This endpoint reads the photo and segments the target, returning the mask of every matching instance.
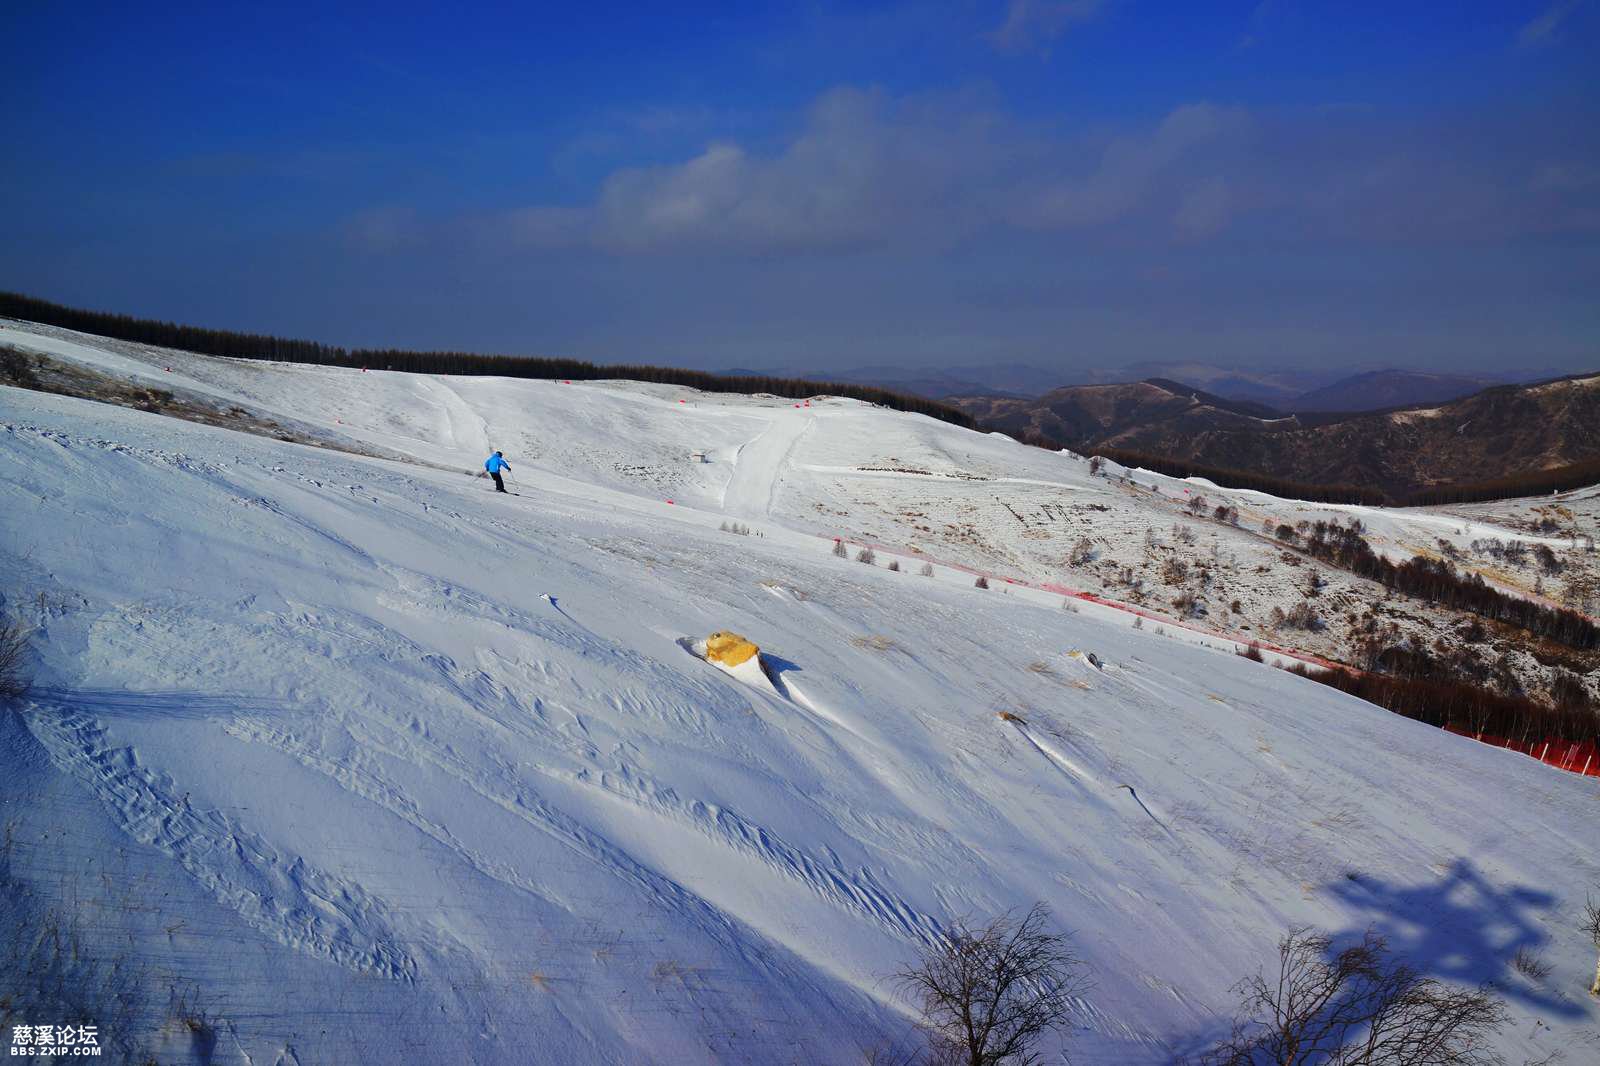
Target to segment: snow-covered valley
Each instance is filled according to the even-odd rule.
[[[1236,980],[1265,964],[1292,925],[1350,935],[1374,926],[1425,973],[1468,984],[1494,980],[1514,1014],[1500,1039],[1514,1063],[1563,1050],[1571,1063],[1600,1059],[1600,1008],[1583,993],[1595,956],[1574,928],[1586,894],[1600,885],[1600,784],[1410,721],[1231,652],[1262,631],[1276,593],[1249,575],[1283,555],[1258,529],[1306,507],[1237,492],[1241,525],[1185,519],[1184,484],[1163,480],[1160,495],[1089,473],[1084,460],[850,401],[713,396],[667,386],[431,377],[214,359],[8,324],[0,341],[106,376],[230,406],[352,451],[338,451],[34,391],[0,387],[0,546],[5,607],[35,626],[36,688],[4,718],[4,900],[15,1002],[37,1022],[76,1012],[100,1019],[104,1035],[167,1062],[861,1062],[870,1049],[904,1037],[913,1015],[887,979],[954,918],[1047,903],[1094,975],[1068,1043],[1076,1063],[1163,1063],[1225,1033]],[[1085,537],[1108,574],[1147,554],[1214,561],[1211,616],[1182,631],[1039,589],[1054,582],[1102,592],[1115,582],[1061,561]],[[1367,516],[1394,550],[1514,535],[1487,513],[1462,518],[1417,512]],[[688,653],[682,643],[726,628],[760,644],[774,682],[753,686]],[[492,447],[511,459],[510,497],[471,475]],[[833,555],[833,537],[879,546],[876,566]],[[1550,963],[1542,980],[1513,969],[1518,948]],[[1371,596],[1333,573],[1327,596]],[[979,591],[971,571],[1016,578]]]

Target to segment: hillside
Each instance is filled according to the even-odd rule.
[[[1276,416],[1266,408],[1241,401],[1229,401],[1168,379],[1152,379],[1131,383],[1075,386],[1054,390],[1035,400],[1011,397],[955,397],[950,401],[983,424],[1014,434],[1037,433],[1058,441],[1126,445],[1124,441],[1174,437],[1228,428],[1241,432],[1261,431]]]
[[[37,1020],[88,1011],[116,1038],[169,1062],[861,1062],[867,1051],[904,1035],[910,1016],[885,979],[957,916],[1047,902],[1095,975],[1070,1038],[1076,1063],[1163,1064],[1225,1032],[1235,981],[1267,963],[1283,930],[1302,923],[1346,935],[1377,926],[1423,971],[1462,984],[1496,980],[1514,1016],[1500,1043],[1512,1060],[1591,1051],[1600,1010],[1581,993],[1595,958],[1569,930],[1600,873],[1593,781],[1412,722],[1234,653],[1240,641],[1201,621],[1163,623],[1042,589],[1050,581],[1110,589],[1134,559],[1214,559],[1214,610],[1246,597],[1253,635],[1285,593],[1266,577],[1306,573],[1250,527],[1338,512],[1129,472],[1096,477],[1082,460],[859,401],[715,395],[662,384],[458,378],[200,357],[12,323],[0,335],[46,385],[66,377],[123,405],[0,386],[0,537],[6,606],[36,627],[38,688],[4,717],[8,846],[0,876],[21,1000]],[[1503,537],[1560,546],[1565,533],[1514,530],[1482,508],[1476,515],[1361,511],[1385,551]],[[774,680],[750,685],[694,657],[680,642],[726,627],[749,635],[768,653]],[[1240,526],[1186,518],[1186,490],[1247,511]],[[512,458],[511,497],[470,476],[491,446]],[[834,535],[879,547],[872,566],[832,554]],[[1373,599],[1372,588],[1333,575],[1322,596]],[[1544,981],[1511,969],[1519,947],[1551,964]],[[1587,496],[1567,503],[1571,522],[1593,523]],[[47,928],[70,932],[71,951],[52,950]],[[1063,560],[1081,538],[1094,541],[1089,560]]]
[[[1441,405],[1353,415],[1265,417],[1191,389],[1157,381],[1060,389],[1034,400],[961,397],[951,402],[986,424],[1013,433],[1038,433],[1080,450],[1107,447],[1189,460],[1217,468],[1244,470],[1296,482],[1370,485],[1397,496],[1436,485],[1495,479],[1600,458],[1600,376],[1596,374],[1525,386],[1498,386]]]
[[[1448,402],[1505,383],[1480,376],[1453,375],[1393,369],[1357,373],[1326,386],[1305,392],[1282,405],[1285,411],[1320,412],[1359,412]]]
[[[1132,364],[1124,368],[1120,381],[1142,380],[1153,378],[1171,379],[1225,398],[1261,403],[1282,410],[1295,397],[1307,391],[1333,383],[1339,377],[1338,373],[1324,368],[1280,367],[1270,369],[1218,365],[1190,360],[1150,360]],[[1086,383],[1115,383],[1105,380]]]
[[[938,432],[908,432],[868,420],[837,423],[829,435],[802,434],[788,456],[791,479],[804,476],[804,490],[772,497],[773,515],[795,530],[906,550],[998,579],[1072,588],[1231,633],[1236,640],[1264,639],[1344,662],[1363,662],[1376,629],[1392,644],[1457,645],[1456,631],[1466,620],[1428,600],[1392,599],[1392,590],[1353,574],[1319,567],[1318,611],[1335,616],[1316,629],[1285,627],[1280,616],[1305,599],[1306,560],[1272,532],[1285,523],[1303,531],[1315,522],[1362,521],[1376,550],[1395,561],[1444,553],[1457,566],[1515,594],[1592,612],[1600,585],[1600,558],[1592,548],[1600,517],[1583,494],[1538,502],[1528,518],[1509,502],[1499,509],[1518,529],[1479,520],[1462,522],[1449,508],[1394,511],[1344,505],[1313,505],[1116,467],[1092,477],[1087,465],[988,435],[955,451]],[[211,358],[35,326],[0,330],[0,366],[27,365],[35,386],[365,454],[473,468],[495,434],[461,435],[510,392],[520,405],[499,444],[550,469],[609,487],[715,508],[729,507],[729,434],[748,431],[722,417],[701,428],[702,397],[681,393],[680,417],[663,426],[641,416],[637,406],[602,393],[596,413],[579,420],[552,394],[490,380],[363,375],[363,398],[352,398],[331,370]],[[1513,631],[1494,631],[1486,643],[1465,648],[1472,682],[1483,682],[1492,666],[1505,692],[1551,699],[1567,672],[1583,678],[1600,704],[1600,663]],[[450,382],[446,389],[409,385],[397,395],[381,383]],[[1225,523],[1210,519],[1219,506],[1231,515]],[[662,386],[637,383],[624,388],[648,391]],[[685,462],[700,450],[709,462]]]
[[[1240,370],[1195,363],[1144,363],[1127,367],[1128,379],[1170,378],[1228,399],[1260,402],[1278,412],[1363,412],[1449,401],[1495,386],[1553,375],[1528,373],[1521,377],[1453,374],[1391,368],[1370,370],[1341,376],[1329,369],[1297,368],[1269,372]]]
[[[743,368],[727,369],[721,373],[736,376],[758,376],[764,373],[816,380],[839,381],[886,388],[901,393],[937,400],[954,395],[1037,396],[1061,385],[1064,380],[1076,380],[1076,374],[1026,364],[994,362],[990,363],[931,367],[926,365],[908,366],[889,364],[852,365],[827,369],[787,367],[766,371]]]

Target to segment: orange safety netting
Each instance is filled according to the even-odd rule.
[[[1495,746],[1517,751],[1560,769],[1588,776],[1600,776],[1600,749],[1594,741],[1567,741],[1543,739],[1520,741],[1494,735],[1475,733],[1453,726],[1446,726],[1447,731]]]

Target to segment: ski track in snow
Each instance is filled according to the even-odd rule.
[[[443,410],[442,436],[452,448],[462,451],[483,453],[486,457],[492,449],[486,421],[442,378],[420,374],[416,379],[419,386],[429,397],[436,397]]]
[[[567,744],[570,753],[582,760],[578,767],[560,773],[547,766],[532,766],[537,772],[569,782],[599,788],[648,812],[664,817],[786,877],[794,879],[836,907],[870,918],[893,934],[933,943],[941,934],[940,924],[883,889],[865,869],[853,873],[810,855],[783,840],[780,835],[712,802],[678,796],[676,789],[656,784],[646,773],[626,763],[602,759],[588,744]],[[713,732],[700,722],[689,722],[665,710],[692,704],[700,694],[683,691],[681,683],[653,662],[630,654],[625,657],[611,656],[608,662],[647,674],[646,696],[633,695],[632,708],[669,719],[674,726],[695,725],[698,732]],[[504,704],[511,696],[480,673],[468,700],[463,701],[470,715],[497,730],[550,743],[549,731],[522,724],[530,720],[525,714],[500,717],[476,709]],[[406,750],[395,753],[405,760],[424,759],[451,770],[477,791],[486,787],[481,774],[469,775],[440,751],[423,751],[410,742]],[[433,665],[464,693],[468,683],[456,679],[453,664],[435,659]],[[627,694],[619,696],[619,709],[630,709]],[[637,692],[632,686],[618,685],[623,694]],[[668,681],[674,691],[657,691]]]
[[[278,850],[221,812],[196,813],[179,797],[170,779],[146,770],[131,748],[111,748],[102,729],[91,719],[62,706],[31,717],[30,728],[62,770],[79,778],[115,813],[130,836],[167,853],[225,905],[237,911],[246,922],[285,945],[330,960],[357,972],[412,982],[417,976],[417,962],[396,930],[397,921],[384,901],[371,897],[359,884],[332,876]]]
[[[481,671],[462,671],[449,659],[410,651],[432,667],[442,683],[459,694],[465,715],[494,732],[565,749],[576,764],[563,769],[536,764],[525,767],[554,780],[598,789],[692,832],[805,887],[833,906],[869,919],[895,935],[933,943],[941,934],[940,923],[884,889],[867,870],[848,871],[796,848],[776,833],[714,803],[682,797],[630,764],[602,758],[590,744],[556,734],[518,704],[510,689]],[[686,715],[684,709],[708,703],[726,715],[744,712],[744,704],[717,687],[688,688],[680,675],[646,657],[573,626],[558,625],[391,566],[383,567],[405,591],[392,605],[408,611],[423,609],[460,618],[493,617],[574,654],[595,659],[618,676],[607,697],[619,711],[647,716],[709,738],[716,734],[711,718]],[[533,821],[614,873],[645,883],[618,859],[624,853],[613,845],[589,847],[601,834],[572,832],[570,822],[552,823],[550,805],[532,798],[536,787],[507,773],[508,780],[494,781],[489,767],[472,768],[394,721],[387,736],[361,735],[362,743],[406,763],[425,762],[442,769],[480,795]],[[234,726],[236,734],[273,743],[372,801],[378,802],[459,853],[475,867],[523,890],[538,892],[536,883],[515,876],[484,856],[471,853],[399,799],[399,792],[372,777],[323,759],[276,732]],[[549,701],[559,701],[561,689],[574,687],[575,679],[552,662],[522,662],[521,669],[539,674]],[[677,905],[675,897],[656,893],[655,899]],[[326,623],[305,619],[314,629],[326,629]],[[583,696],[581,689],[566,694],[574,700]],[[354,733],[362,727],[345,722]]]
[[[772,513],[783,471],[800,440],[813,429],[817,416],[807,412],[803,414],[779,413],[762,433],[739,449],[733,474],[723,494],[723,511],[743,517],[765,519]]]

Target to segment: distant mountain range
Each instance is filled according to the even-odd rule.
[[[1528,385],[1499,385],[1439,404],[1413,404],[1389,411],[1283,415],[1255,402],[1230,399],[1168,379],[1060,388],[1036,398],[976,396],[950,401],[981,422],[1014,435],[1036,433],[1077,450],[1116,448],[1307,483],[1366,485],[1398,496],[1435,485],[1515,476],[1600,458],[1600,377],[1600,373]],[[1317,391],[1338,398],[1364,386],[1339,384]],[[1434,387],[1434,382],[1398,383],[1391,396],[1411,387]],[[1364,387],[1381,394],[1390,379],[1382,376]]]
[[[937,368],[917,368],[888,365],[867,366],[837,370],[822,370],[790,367],[774,370],[731,368],[717,372],[732,376],[757,376],[768,375],[876,386],[933,399],[956,395],[1037,396],[1065,384],[1060,373],[1025,364],[1002,363],[985,366],[957,366]]]
[[[1279,411],[1289,411],[1297,397],[1306,392],[1334,384],[1344,376],[1342,371],[1326,369],[1290,369],[1268,370],[1220,366],[1192,361],[1148,361],[1129,365],[1114,377],[1103,377],[1096,381],[1083,383],[1115,383],[1135,380],[1162,379],[1176,381],[1226,399],[1248,401],[1267,405]]]
[[[1403,370],[1383,370],[1354,375],[1302,394],[1286,405],[1288,410],[1298,412],[1352,412],[1448,402],[1508,382],[1487,377],[1437,374]]]
[[[1446,402],[1496,385],[1553,377],[1553,373],[1502,376],[1445,374],[1386,368],[1350,374],[1325,369],[1264,371],[1223,367],[1197,362],[1147,361],[1107,371],[1053,371],[1027,364],[966,365],[941,368],[912,368],[893,365],[868,366],[837,371],[820,371],[791,368],[775,371],[736,368],[722,372],[742,377],[769,374],[873,385],[934,399],[953,397],[1037,397],[1062,387],[1127,383],[1155,379],[1177,382],[1225,400],[1253,402],[1282,413],[1368,411],[1415,404]]]

